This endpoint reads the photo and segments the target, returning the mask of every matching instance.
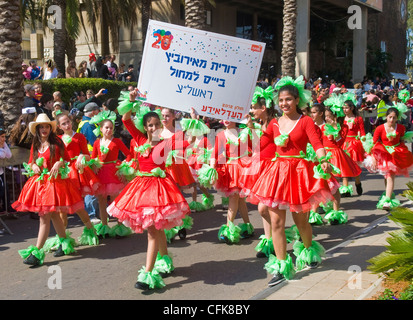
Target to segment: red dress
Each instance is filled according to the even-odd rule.
[[[108,195],[115,194],[119,192],[124,188],[125,184],[124,182],[120,180],[116,173],[118,169],[116,168],[122,163],[118,158],[120,152],[122,152],[127,158],[130,154],[129,150],[126,146],[119,138],[113,138],[108,146],[109,151],[106,154],[101,151],[101,147],[100,143],[101,139],[97,139],[93,145],[92,158],[98,158],[102,163],[102,167],[98,171],[97,176],[101,184],[96,193],[99,194]]]
[[[271,161],[275,156],[276,150],[276,146],[273,142],[272,134],[268,133],[268,127],[267,130],[263,132],[262,136],[260,137],[258,149],[254,150],[253,156],[247,166],[245,166],[241,177],[240,178],[239,182],[242,187],[241,195],[247,195],[247,201],[253,204],[258,204],[260,200],[251,193],[251,189],[254,185],[256,181],[261,174],[263,169],[267,167]]]
[[[243,174],[244,168],[250,164],[252,151],[252,141],[248,138],[247,142],[243,143],[239,138],[235,141],[229,141],[225,135],[226,130],[223,130],[216,135],[213,156],[216,164],[215,168],[218,174],[218,178],[214,186],[217,191],[224,196],[227,197],[237,192],[241,197],[245,197],[245,195],[241,193],[242,185],[240,181]]]
[[[373,138],[374,145],[372,149],[371,154],[376,158],[378,172],[387,178],[391,175],[400,175],[408,177],[409,173],[413,166],[413,156],[404,143],[401,138],[404,136],[406,130],[404,126],[400,124],[396,124],[395,137],[389,137],[388,138],[385,123],[376,128]],[[368,165],[365,167],[371,172],[376,172]]]
[[[177,156],[172,158],[172,164],[167,166],[166,165],[166,170],[173,178],[180,188],[188,188],[192,187],[195,183],[195,181],[188,164],[185,160],[183,151],[182,146],[184,142],[187,143],[185,140],[185,135],[183,131],[176,131],[172,137],[164,140],[173,140],[172,144],[178,148],[177,150],[170,150],[177,153]]]
[[[205,149],[211,149],[212,147],[208,138],[204,136],[202,139],[195,143],[193,147],[189,149],[191,153],[187,158],[187,162],[189,166],[190,170],[195,181],[197,181],[198,177],[197,172],[200,168],[201,169],[204,164],[208,164],[208,160],[203,156],[206,156],[205,151]]]
[[[310,142],[316,151],[323,146],[312,119],[307,116],[301,116],[294,126],[288,134],[288,139],[285,146],[276,146],[276,159],[268,163],[261,173],[251,190],[252,195],[262,203],[269,207],[283,209],[288,209],[292,212],[308,212],[313,205],[333,200],[332,192],[334,194],[336,190],[330,190],[327,180],[314,178],[314,163],[305,159],[305,154],[307,147],[307,143]],[[270,123],[267,130],[270,136],[274,138],[281,136],[280,128],[276,119],[273,119]]]
[[[157,230],[168,229],[173,227],[182,225],[182,219],[188,214],[190,214],[190,209],[188,204],[171,175],[165,172],[165,159],[169,151],[175,149],[174,139],[168,139],[159,143],[153,147],[145,148],[146,151],[138,155],[140,170],[135,178],[128,184],[114,201],[110,205],[107,210],[109,214],[116,217],[126,225],[130,227],[137,233],[141,233],[149,227],[154,226]],[[127,120],[123,122],[139,146],[150,146],[147,143],[147,137],[136,128],[131,120]],[[186,147],[190,143],[184,142],[183,147]]]
[[[346,151],[355,162],[360,165],[365,158],[365,152],[361,141],[359,138],[363,137],[367,134],[365,134],[363,118],[359,116],[352,121],[347,121],[345,120],[344,124],[346,124],[349,129],[346,136],[345,141],[342,145],[342,149]]]
[[[343,125],[339,132],[339,136],[335,139],[331,136],[326,136],[325,131],[327,127],[324,123],[320,128],[322,132],[322,142],[327,153],[331,151],[332,155],[330,163],[340,169],[341,173],[336,175],[338,177],[356,177],[360,175],[362,171],[355,161],[342,149],[342,145],[345,143],[348,130],[347,125]]]
[[[90,155],[87,145],[87,141],[84,135],[79,133],[75,133],[71,138],[70,142],[66,143],[65,141],[65,147],[69,155],[70,159],[70,171],[69,178],[72,179],[74,184],[78,187],[80,191],[82,196],[84,196],[88,194],[93,195],[100,186],[100,182],[93,170],[86,166],[81,173],[78,170],[75,165],[77,160],[77,157],[81,154],[86,155]],[[63,136],[58,136],[61,138]]]
[[[84,203],[79,190],[70,178],[62,179],[59,174],[49,180],[50,175],[46,174],[38,181],[41,175],[35,175],[29,178],[23,187],[18,199],[11,206],[16,210],[26,212],[38,212],[40,216],[50,212],[61,212],[69,214],[73,214],[77,211],[84,208]],[[38,158],[44,158],[43,165],[39,168],[43,171],[46,168],[49,172],[54,164],[60,160],[60,151],[58,146],[56,146],[54,158],[50,156],[50,146],[42,153],[38,152]],[[69,155],[65,149],[63,159],[66,162],[70,162]],[[33,158],[33,148],[32,146],[29,162],[30,165],[35,162]]]

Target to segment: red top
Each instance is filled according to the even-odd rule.
[[[360,137],[362,137],[366,135],[364,127],[364,122],[362,117],[359,116],[354,119],[354,122],[349,122],[345,120],[344,123],[345,124],[349,127],[348,128],[347,136],[358,136],[360,131]]]
[[[339,132],[339,136],[335,139],[331,136],[326,136],[324,132],[325,132],[326,127],[324,123],[320,128],[322,132],[322,140],[324,147],[331,148],[341,148],[345,141],[349,130],[347,125],[343,124],[340,131]]]
[[[279,155],[284,156],[295,156],[300,154],[300,151],[306,152],[307,144],[309,141],[316,152],[319,149],[324,148],[318,132],[316,126],[311,118],[307,116],[302,115],[288,134],[289,138],[286,146],[284,147],[276,146],[276,151]],[[277,119],[273,119],[270,123],[267,130],[269,135],[274,139],[282,134],[280,131],[279,125]]]
[[[250,155],[252,150],[252,142],[249,136],[247,143],[243,143],[239,138],[235,141],[229,142],[225,134],[226,130],[222,130],[216,135],[213,155],[212,156],[217,162],[217,164],[223,164],[227,162],[231,158],[243,158]],[[236,131],[239,132],[239,130]]]
[[[109,144],[108,147],[109,151],[107,154],[103,154],[100,149],[100,143],[101,139],[97,139],[93,145],[92,158],[94,158],[98,157],[103,163],[107,163],[117,161],[118,159],[119,151],[121,151],[127,158],[130,154],[130,151],[122,141],[121,139],[117,138],[113,138]]]
[[[263,134],[260,139],[260,151],[259,149],[260,155],[260,159],[272,159],[275,155],[276,150],[276,146],[273,142],[273,135],[267,131],[269,127],[268,125],[267,130],[263,131]]]
[[[149,172],[153,169],[159,167],[163,170],[165,170],[165,162],[167,158],[168,153],[172,150],[180,150],[185,149],[189,146],[189,142],[184,140],[182,131],[177,131],[171,138],[163,140],[156,145],[152,147],[142,154],[138,152],[138,159],[140,171],[145,172]],[[147,138],[145,134],[144,134],[136,128],[132,120],[128,119],[129,120],[122,120],[125,126],[132,136],[136,142],[139,147],[147,143]]]
[[[86,155],[90,155],[87,145],[87,141],[85,136],[83,134],[79,133],[75,133],[72,138],[72,141],[68,144],[65,143],[65,147],[68,153],[71,160],[71,162],[75,161],[75,157],[79,156],[81,154]],[[62,139],[62,135],[58,137]]]
[[[38,158],[44,158],[43,167],[44,168],[48,168],[49,172],[55,163],[55,162],[59,161],[61,157],[60,154],[60,149],[57,145],[55,149],[55,155],[52,163],[52,161],[50,151],[50,146],[42,153],[38,152]],[[63,161],[70,162],[70,158],[68,153],[65,148],[63,157]],[[29,164],[34,163],[33,154],[33,145],[32,145],[30,153]]]
[[[402,140],[401,139],[404,135],[406,130],[404,126],[402,125],[396,124],[396,128],[395,133],[396,131],[396,137],[388,139],[385,124],[383,124],[376,128],[373,138],[373,143],[375,144],[380,140],[384,145],[389,146],[393,146],[397,144],[402,143],[404,144]]]

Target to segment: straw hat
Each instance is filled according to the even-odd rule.
[[[51,125],[53,133],[54,132],[56,131],[56,121],[51,121],[45,113],[42,113],[37,116],[36,120],[29,123],[29,130],[35,137],[36,133],[36,127],[40,124],[47,124]]]

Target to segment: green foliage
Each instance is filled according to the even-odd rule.
[[[126,89],[130,85],[137,86],[137,82],[127,82],[107,80],[96,78],[59,78],[57,79],[46,80],[38,81],[25,81],[25,85],[27,83],[35,84],[33,83],[41,83],[42,87],[42,92],[45,93],[46,92],[52,94],[56,91],[60,91],[62,94],[62,99],[65,103],[69,104],[70,100],[73,96],[75,92],[83,91],[85,94],[88,89],[94,90],[93,91],[96,95],[100,89],[104,88],[108,90],[108,93],[99,99],[103,102],[110,98],[119,98],[121,91]]]
[[[413,300],[413,284],[409,284],[411,285],[404,291],[400,293],[399,297],[396,297],[395,293],[390,289],[385,289],[382,295],[381,295],[376,299],[379,300]]]
[[[389,219],[397,223],[402,229],[389,233],[390,237],[387,239],[388,245],[386,246],[387,250],[369,260],[370,265],[369,268],[373,273],[387,273],[389,277],[397,281],[406,280],[410,282],[413,278],[413,210],[403,207],[399,207],[392,210]],[[413,183],[408,183],[407,185],[409,189],[402,194],[409,199],[413,199]]]

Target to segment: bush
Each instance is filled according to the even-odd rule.
[[[47,92],[51,94],[56,91],[60,91],[62,94],[62,99],[68,106],[75,92],[83,91],[85,94],[88,89],[92,90],[96,93],[103,88],[107,89],[108,93],[100,99],[103,102],[110,98],[119,98],[121,91],[126,89],[130,85],[137,86],[137,82],[129,82],[106,80],[98,78],[56,78],[56,79],[36,81],[25,81],[24,84],[31,83],[29,84],[41,83],[43,93]]]

